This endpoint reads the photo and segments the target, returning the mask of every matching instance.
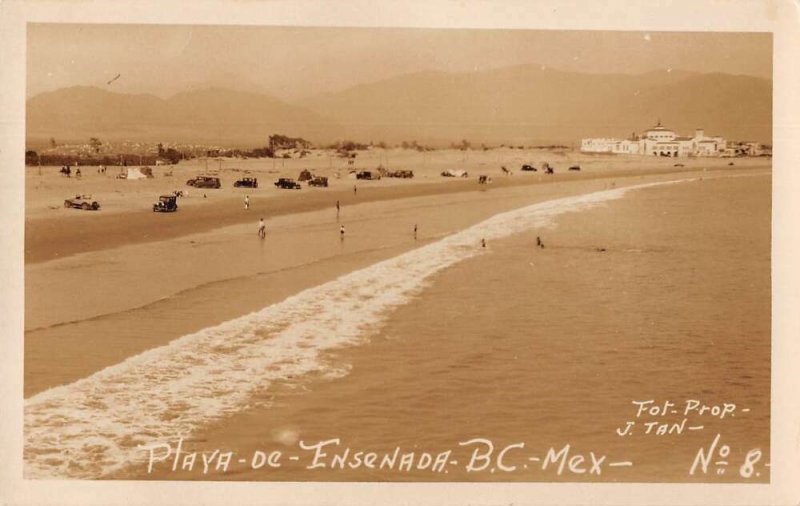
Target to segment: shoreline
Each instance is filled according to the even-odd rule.
[[[415,181],[405,182],[393,181],[387,184],[381,182],[339,181],[329,189],[303,189],[297,192],[288,190],[266,194],[272,188],[249,191],[251,207],[247,212],[243,211],[241,201],[245,192],[231,193],[227,189],[207,191],[213,195],[207,199],[196,197],[203,190],[194,190],[188,200],[178,199],[180,210],[165,216],[151,211],[148,204],[138,211],[126,210],[109,212],[102,210],[95,212],[69,210],[71,215],[34,216],[30,218],[26,212],[24,252],[25,264],[32,265],[82,253],[104,250],[126,245],[146,243],[179,238],[190,234],[210,231],[227,226],[256,222],[261,215],[270,218],[304,212],[328,209],[333,213],[337,199],[345,207],[361,203],[387,201],[419,196],[431,196],[525,186],[547,185],[558,182],[690,173],[702,170],[750,170],[772,167],[760,160],[736,167],[661,167],[590,170],[574,173],[560,172],[547,176],[540,173],[528,174],[520,173],[513,177],[494,177],[493,182],[485,186],[479,185],[475,179],[457,180],[441,178],[431,181],[424,176]],[[349,184],[359,184],[359,192],[355,196]],[[126,182],[128,186],[139,182]]]
[[[26,266],[25,397],[48,388],[74,381],[131,356],[187,334],[257,310],[333,278],[415,248],[483,220],[499,212],[534,203],[609,188],[609,180],[595,179],[518,188],[507,188],[494,192],[468,192],[361,204],[347,208],[348,239],[340,244],[334,217],[323,218],[320,211],[276,217],[266,242],[253,241],[249,226],[235,225],[192,236],[164,241],[153,247],[149,242],[75,255],[67,258]],[[424,223],[418,240],[414,240],[410,230],[415,222]],[[634,181],[669,180],[675,176],[652,176]],[[63,297],[77,286],[81,291],[78,297]],[[206,265],[202,270],[193,269],[193,265]]]

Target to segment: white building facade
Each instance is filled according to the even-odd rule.
[[[703,129],[696,129],[693,137],[679,137],[676,132],[662,125],[660,120],[657,125],[644,132],[641,136],[633,135],[628,139],[602,138],[592,138],[582,139],[581,146],[581,152],[594,153],[637,154],[649,156],[679,157],[694,156],[720,156],[726,152],[727,144],[724,138],[717,136],[706,136]]]

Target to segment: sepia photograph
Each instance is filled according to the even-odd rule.
[[[776,39],[773,31],[380,25],[242,22],[86,21],[69,16],[63,20],[26,19],[24,26],[23,124],[16,142],[20,163],[5,168],[19,176],[20,251],[19,408],[20,477],[26,484],[87,483],[239,482],[312,485],[353,484],[668,484],[769,486],[773,481],[776,354],[774,313],[776,217],[784,207],[774,194],[773,154],[788,137],[776,128]]]

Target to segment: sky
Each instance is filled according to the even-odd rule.
[[[567,31],[388,28],[325,28],[307,27],[68,24],[29,24],[27,44],[27,96],[75,85],[97,86],[115,92],[155,94],[164,98],[191,88],[219,87],[265,93],[290,101],[409,73],[425,71],[464,72],[535,63],[560,70],[594,73],[641,73],[664,69],[741,74],[765,78],[772,77],[772,36],[767,33]]]

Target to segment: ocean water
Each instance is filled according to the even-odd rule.
[[[763,299],[763,270],[754,270],[749,297],[740,295],[741,276],[700,278],[714,263],[691,265],[700,253],[729,255],[723,265],[751,269],[754,259],[729,257],[734,253],[763,254],[764,232],[741,236],[726,229],[715,244],[704,242],[720,230],[715,219],[698,222],[696,202],[725,204],[759,177],[726,182],[691,180],[615,189],[540,203],[498,215],[458,233],[300,293],[248,315],[200,331],[135,356],[74,383],[35,394],[25,402],[25,477],[101,478],[115,475],[143,457],[137,445],[217,431],[209,445],[255,446],[267,431],[324,439],[335,436],[369,448],[418,447],[438,450],[476,433],[508,442],[519,438],[550,443],[594,442],[630,455],[630,448],[607,436],[609,416],[622,425],[632,397],[705,395],[718,399],[737,398],[736,391],[720,390],[720,371],[732,371],[746,388],[758,379],[750,409],[761,417],[742,444],[762,443],[765,403],[763,377],[769,378],[768,301]],[[643,216],[640,200],[623,195],[661,195],[655,202],[667,208],[685,213],[673,230],[654,231],[653,223],[675,223],[677,219],[638,221],[638,228],[614,229],[605,241],[592,231],[604,229],[588,220],[574,222],[571,235],[569,220],[601,215],[609,203],[637,202],[632,215]],[[669,480],[681,477],[678,462],[673,470],[656,459],[670,440],[652,438],[659,443],[639,444],[637,476]],[[290,410],[271,403],[270,387],[312,375],[318,391],[292,398]],[[299,479],[394,479],[394,475],[314,472]],[[709,210],[708,218],[724,217],[724,225],[740,225],[748,213],[731,206]],[[280,475],[235,474],[238,479],[298,479],[288,466]],[[642,286],[662,291],[661,302],[643,306]],[[692,266],[682,284],[675,275],[676,264]],[[715,345],[721,337],[735,343],[725,355]],[[405,473],[395,479],[438,479],[423,473]],[[535,235],[544,235],[546,248],[534,249]],[[331,388],[323,403],[311,401],[325,388]],[[471,475],[447,479],[492,479],[491,475]],[[748,375],[742,362],[759,356]],[[737,326],[727,328],[732,313],[741,316]],[[535,480],[536,476],[516,475],[505,479]],[[757,314],[730,310],[743,305]],[[686,325],[663,325],[671,317]],[[602,261],[616,259],[616,271]],[[642,380],[642,373],[653,373],[651,382]],[[590,276],[583,273],[588,263],[594,266]],[[764,324],[768,359],[764,363]],[[729,247],[744,240],[749,248]],[[719,192],[719,199],[708,198],[708,191]],[[659,340],[666,327],[671,339]],[[710,297],[701,287],[719,292]]]

